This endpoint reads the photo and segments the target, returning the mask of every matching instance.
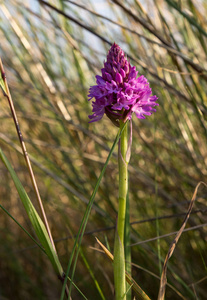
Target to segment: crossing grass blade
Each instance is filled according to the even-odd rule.
[[[69,288],[69,296],[70,296],[72,285],[73,279],[75,272],[78,257],[80,249],[81,242],[83,237],[91,209],[98,189],[102,178],[105,172],[106,168],[114,150],[114,149],[118,142],[122,132],[126,126],[127,122],[126,122],[122,129],[123,130],[119,130],[109,153],[106,161],[98,179],[95,187],[92,194],[86,209],[80,226],[79,229],[71,254],[68,264],[67,270],[66,273],[66,278],[63,286],[60,300],[63,300],[65,287],[66,286],[67,278],[69,274],[73,258],[75,254],[75,256],[73,268],[72,270],[71,281]],[[76,251],[76,256],[75,253],[75,249]]]
[[[131,273],[130,275],[127,271],[125,272],[126,280],[127,282],[129,286],[128,285],[128,290],[132,288],[136,294],[138,298],[138,299],[143,300],[150,300],[150,299],[140,286],[139,286],[131,276]],[[114,261],[114,257],[106,247],[96,238],[96,239],[98,243],[101,247],[107,256],[112,262]]]
[[[19,222],[7,211],[9,210],[6,210],[1,204],[0,207],[13,221],[14,221],[32,240],[45,254],[45,250],[42,247],[32,236]]]

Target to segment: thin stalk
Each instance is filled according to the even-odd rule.
[[[126,124],[121,128],[119,129],[118,133],[109,153],[103,168],[97,182],[89,201],[89,202],[86,209],[76,238],[70,257],[67,269],[63,287],[62,289],[61,298],[59,299],[63,300],[65,287],[67,282],[67,278],[69,274],[73,258],[75,254],[76,246],[77,250],[76,255],[74,259],[74,263],[71,278],[71,283],[69,287],[69,296],[70,298],[72,284],[73,280],[79,252],[80,251],[80,247],[82,240],[86,227],[90,212],[98,189],[102,178],[105,172],[107,166],[111,157],[115,147],[119,140],[123,130],[125,129]]]
[[[119,145],[118,161],[119,167],[119,204],[118,213],[117,228],[115,233],[114,256],[114,276],[115,290],[116,300],[126,300],[126,290],[125,269],[125,265],[124,242],[125,221],[126,209],[126,203],[128,188],[128,163],[126,160],[126,156],[128,147],[127,138],[127,124],[121,134]],[[122,129],[125,124],[121,120],[120,129]]]
[[[130,277],[132,275],[131,272],[131,256],[130,237],[130,215],[129,198],[129,194],[127,194],[126,206],[126,210],[125,229],[124,243],[125,259],[125,268],[127,273]],[[132,293],[131,292],[131,285],[128,283],[126,283],[126,289],[127,293],[126,296],[126,300],[131,300]]]
[[[45,225],[52,245],[56,253],[56,250],[55,245],[52,236],[43,205],[38,188],[36,181],[31,164],[23,138],[20,128],[19,124],[15,110],[13,102],[9,89],[4,69],[1,58],[0,59],[0,66],[1,76],[5,86],[5,91],[3,91],[4,95],[7,99],[8,100],[12,115],[16,129],[19,139],[22,149],[23,153],[28,169],[32,183],[36,196],[42,215],[43,219]]]
[[[126,207],[125,227],[124,243],[125,259],[125,265],[126,271],[131,277],[131,256],[130,237],[130,227],[131,229],[130,220],[130,210],[129,197],[129,193],[127,190]],[[132,138],[132,121],[130,121],[130,135],[128,141],[128,146],[126,156],[126,162],[129,163],[131,154]],[[126,300],[131,300],[132,296],[131,290],[132,286],[128,283],[126,283]],[[129,179],[128,177],[128,181],[129,183]],[[129,186],[128,189],[129,191]]]

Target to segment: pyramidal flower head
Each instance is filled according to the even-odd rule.
[[[89,100],[95,97],[95,101],[92,102],[93,110],[92,108],[93,114],[89,116],[91,123],[100,120],[105,113],[110,118],[115,125],[119,126],[119,120],[123,120],[124,122],[131,119],[133,112],[139,119],[145,119],[145,115],[150,115],[157,110],[155,108],[156,104],[157,96],[153,96],[147,80],[144,76],[137,77],[138,73],[136,70],[135,66],[131,66],[122,49],[118,45],[114,43],[111,47],[108,53],[106,62],[104,63],[104,67],[102,70],[102,76],[96,75],[96,85],[90,87],[88,96]]]

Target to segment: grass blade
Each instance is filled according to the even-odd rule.
[[[53,248],[52,244],[51,243],[47,232],[45,226],[42,221],[32,203],[27,194],[20,181],[10,163],[4,154],[1,148],[0,150],[0,158],[8,170],[12,178],[17,190],[21,200],[23,204],[37,236],[39,239],[44,248],[47,255],[50,260],[57,275],[62,276],[63,271],[59,260],[57,255]]]
[[[71,277],[71,283],[69,287],[69,295],[70,297],[72,282],[74,275],[77,261],[80,247],[83,235],[85,231],[86,226],[89,215],[94,201],[96,193],[99,187],[102,178],[104,174],[109,161],[112,154],[116,145],[118,142],[122,132],[124,129],[127,123],[125,123],[125,126],[123,126],[122,130],[118,132],[118,133],[110,151],[107,158],[106,163],[105,163],[97,182],[88,204],[81,223],[72,251],[68,265],[66,273],[66,279],[65,279],[60,299],[63,300],[64,295],[64,291],[66,284],[68,275],[69,275],[71,265],[75,252],[77,246],[76,256],[75,257],[74,264]]]

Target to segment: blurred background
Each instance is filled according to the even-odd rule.
[[[175,232],[180,228],[195,188],[199,181],[206,181],[207,169],[207,149],[206,144],[207,122],[207,31],[207,2],[191,0],[178,1],[170,0],[85,1],[53,0],[7,0],[0,3],[0,51],[20,125],[32,163],[61,263],[66,268],[73,244],[72,236],[77,233],[87,204],[118,130],[106,117],[97,123],[88,124],[92,108],[87,99],[89,86],[95,84],[95,75],[99,74],[108,50],[113,42],[118,43],[126,53],[132,65],[149,80],[153,93],[159,97],[157,112],[143,120],[133,117],[133,135],[132,154],[129,168],[130,184],[129,197],[130,201],[131,241],[132,245],[133,277],[152,299],[157,299],[162,265]],[[99,248],[95,236],[113,252],[114,230],[117,215],[118,175],[116,148],[97,193],[83,240],[74,281],[88,299],[114,299],[112,264]],[[22,299],[59,299],[62,285],[57,279],[49,261],[15,222],[0,210],[0,299]],[[207,188],[200,186],[191,216],[187,224],[188,231],[183,233],[168,266],[168,284],[165,299],[206,299],[207,288],[206,215],[206,204]],[[7,100],[0,92],[0,146],[12,164],[26,190],[37,209],[36,199],[22,154]],[[0,202],[19,223],[35,236],[10,176],[4,165],[0,161]],[[84,298],[73,288],[72,299]]]

